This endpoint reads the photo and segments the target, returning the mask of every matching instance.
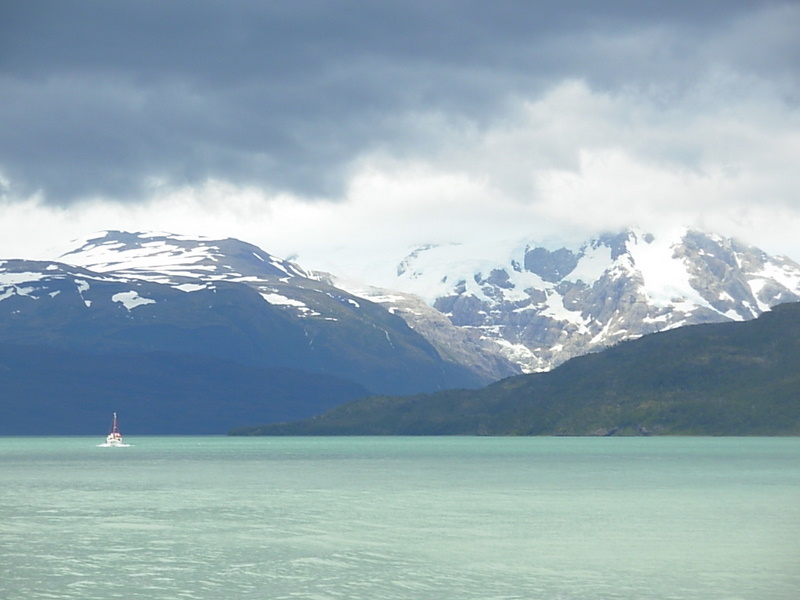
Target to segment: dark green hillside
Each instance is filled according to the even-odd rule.
[[[573,359],[551,372],[513,377],[478,390],[456,390],[406,397],[372,397],[345,404],[319,417],[299,422],[235,430],[238,435],[477,435],[637,435],[660,434],[683,435],[800,435],[800,304],[794,303],[777,307],[753,321],[687,327],[640,338],[598,353]]]

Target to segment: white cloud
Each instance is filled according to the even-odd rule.
[[[488,241],[526,237],[531,240],[576,243],[597,232],[635,225],[654,230],[689,225],[740,237],[768,251],[787,254],[800,261],[800,241],[796,240],[800,216],[795,181],[796,162],[800,152],[800,118],[778,85],[721,72],[691,89],[628,89],[614,93],[595,91],[582,81],[566,80],[538,98],[520,98],[507,102],[506,110],[480,126],[439,112],[410,113],[400,117],[420,143],[413,153],[407,145],[402,153],[387,146],[380,152],[363,153],[351,162],[345,192],[338,198],[307,198],[290,194],[271,194],[258,187],[215,180],[178,189],[151,186],[151,195],[141,202],[125,204],[98,200],[74,204],[69,210],[44,204],[37,199],[0,203],[0,256],[50,257],[48,246],[100,229],[157,230],[245,239],[279,256],[297,255],[302,266],[361,276],[375,273],[378,264],[391,268],[414,244],[455,242],[479,237]]]

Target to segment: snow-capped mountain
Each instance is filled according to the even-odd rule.
[[[71,248],[57,258],[60,262],[83,267],[98,273],[111,273],[119,277],[127,277],[167,284],[190,291],[194,290],[193,285],[211,286],[215,281],[230,281],[252,283],[297,277],[308,278],[309,274],[298,266],[270,255],[254,245],[234,239],[216,240],[209,238],[150,232],[131,233],[114,231],[94,234],[73,242]]]
[[[575,249],[548,249],[532,244],[520,244],[513,248],[495,248],[489,253],[484,243],[472,243],[419,247],[398,264],[393,288],[422,297],[454,325],[472,333],[474,342],[486,349],[490,346],[528,372],[548,370],[568,359],[650,333],[692,324],[752,319],[776,304],[800,300],[800,265],[785,257],[771,257],[758,249],[724,237],[684,229],[672,236],[657,236],[632,229],[617,235],[603,235]],[[393,308],[423,335],[426,331],[400,303],[394,306],[391,294],[367,290],[339,281],[341,286]]]
[[[53,261],[0,260],[0,387],[6,392],[0,406],[0,433],[40,433],[39,415],[45,410],[76,434],[91,415],[121,408],[144,421],[149,432],[206,433],[245,423],[305,418],[367,393],[408,394],[459,387],[476,387],[516,373],[547,370],[573,357],[650,333],[689,324],[750,319],[780,303],[800,300],[800,265],[732,240],[693,231],[662,237],[636,231],[601,236],[576,248],[547,249],[533,243],[504,246],[476,243],[420,247],[399,263],[391,291],[313,273],[244,242],[161,234],[108,231],[79,240]]]
[[[108,231],[80,240],[54,261],[0,260],[0,434],[87,434],[105,426],[105,419],[113,410],[126,414],[126,422],[140,433],[222,433],[236,426],[309,417],[352,399],[372,394],[409,394],[453,388],[478,387],[518,370],[491,354],[463,359],[454,352],[443,353],[401,318],[378,305],[310,276],[301,268],[236,239],[216,240],[172,235]]]
[[[342,319],[342,308],[348,317],[362,308],[362,298],[369,300],[368,295],[351,294],[336,286],[329,276],[310,273],[294,263],[278,258],[251,244],[233,239],[220,240],[163,233],[130,233],[114,231],[98,233],[76,241],[57,259],[71,265],[78,265],[93,272],[132,280],[158,283],[186,292],[211,289],[222,282],[242,284],[256,290],[267,303],[295,317],[332,322]],[[389,295],[394,301],[390,312],[399,314],[411,327],[424,335],[444,360],[466,368],[476,376],[476,381],[487,382],[518,373],[515,364],[499,356],[494,346],[474,342],[470,333],[453,325],[438,311],[415,297],[395,292]]]
[[[97,352],[162,351],[210,355],[245,364],[297,369],[320,374],[329,374],[356,382],[369,390],[382,393],[410,393],[456,386],[476,386],[492,380],[497,374],[480,374],[441,356],[427,340],[381,306],[358,297],[318,279],[312,279],[301,267],[277,258],[252,245],[234,239],[216,240],[159,234],[108,231],[79,241],[53,262],[14,260],[0,261],[0,343],[31,343]]]

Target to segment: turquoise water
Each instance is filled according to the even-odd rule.
[[[302,438],[126,437],[130,448],[98,448],[95,438],[0,438],[0,597],[7,600],[123,598],[136,599],[527,599],[712,599],[795,600],[800,597],[800,439],[664,438]]]

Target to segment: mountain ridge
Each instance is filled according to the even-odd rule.
[[[117,403],[125,401],[129,415],[141,415],[142,433],[164,432],[164,423],[171,423],[177,433],[224,433],[234,416],[241,425],[259,414],[272,419],[296,418],[313,406],[317,410],[377,391],[404,393],[461,386],[478,387],[496,378],[441,356],[435,347],[400,318],[378,305],[310,277],[300,268],[238,240],[197,240],[191,237],[114,231],[91,236],[63,256],[78,265],[56,261],[0,260],[0,346],[16,349],[28,357],[25,364],[15,363],[8,352],[0,366],[4,394],[2,408],[9,419],[3,433],[30,432],[31,414],[28,406],[34,397],[42,412],[49,405],[64,433],[86,432],[71,416],[91,417],[84,412],[86,402],[103,414],[121,410]],[[165,405],[153,411],[151,398],[159,398]],[[323,393],[320,381],[327,381],[334,393]],[[138,405],[126,388],[140,390]],[[186,394],[191,391],[199,398],[194,408]],[[214,381],[205,377],[210,371],[220,374]],[[292,373],[305,372],[307,384]],[[205,381],[207,386],[198,389],[194,381]],[[107,397],[98,398],[95,390],[102,389]],[[291,393],[272,393],[277,389],[291,389]]]
[[[629,340],[692,323],[748,320],[781,303],[800,299],[800,266],[789,259],[774,257],[734,240],[687,230],[676,240],[633,230],[599,237],[575,249],[542,247],[530,242],[498,262],[503,247],[473,260],[462,260],[474,246],[425,246],[409,254],[396,271],[399,282],[437,293],[422,298],[407,291],[389,290],[348,282],[338,276],[312,272],[240,240],[145,232],[104,231],[78,240],[54,261],[0,260],[0,346],[38,348],[44,358],[52,348],[64,352],[62,364],[108,355],[132,357],[127,368],[112,366],[125,382],[138,367],[144,380],[154,365],[148,357],[161,356],[185,367],[224,370],[230,362],[241,368],[274,369],[281,380],[288,369],[331,378],[333,388],[350,390],[336,401],[356,400],[355,395],[410,395],[462,388],[478,388],[521,372],[546,372],[571,359]],[[285,420],[307,416],[279,410],[275,402],[312,406],[315,387],[294,386],[294,398],[270,398],[250,386],[247,399],[229,394],[233,387],[223,378],[212,388],[220,410],[236,403],[252,406],[254,419],[265,403]],[[39,361],[39,368],[55,381],[70,375],[55,365]],[[105,406],[113,411],[113,384],[100,382],[111,392]],[[69,402],[79,403],[81,394],[75,393]],[[53,399],[62,391],[51,385]]]
[[[242,428],[229,432],[233,435],[562,435],[593,436],[632,435],[800,435],[800,302],[781,305],[751,321],[687,326],[623,342],[612,348],[575,358],[548,372],[513,376],[477,390],[450,390],[437,393],[402,397],[375,396],[349,402],[326,413],[303,421]]]
[[[777,304],[800,300],[800,265],[785,257],[772,257],[757,248],[732,239],[688,229],[658,236],[634,228],[617,234],[604,234],[582,244],[578,249],[545,248],[534,243],[520,243],[489,259],[476,252],[487,252],[485,243],[422,246],[408,254],[398,266],[394,289],[421,296],[458,327],[471,331],[476,342],[517,364],[523,372],[545,371],[577,356],[647,334],[691,324],[752,319]],[[371,295],[336,279],[341,286],[397,310],[384,290]]]
[[[492,379],[442,358],[424,337],[410,329],[404,321],[378,305],[313,278],[298,267],[238,240],[214,240],[144,233],[106,232],[83,241],[80,247],[62,255],[78,266],[51,261],[8,260],[0,262],[0,316],[7,311],[7,318],[0,319],[0,341],[53,344],[106,351],[141,349],[202,353],[246,363],[298,368],[350,378],[371,389],[440,389],[453,385],[478,386]]]

